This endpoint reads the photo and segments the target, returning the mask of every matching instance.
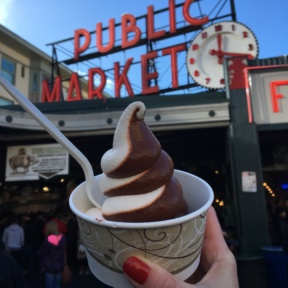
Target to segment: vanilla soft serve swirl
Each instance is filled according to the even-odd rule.
[[[145,123],[144,119],[146,108],[142,102],[137,101],[129,105],[123,113],[117,125],[114,136],[113,147],[104,154],[101,160],[101,166],[103,173],[98,177],[100,189],[107,198],[104,202],[102,208],[103,217],[107,220],[125,222],[145,222],[158,221],[170,219],[183,215],[187,213],[187,205],[183,197],[182,188],[178,180],[173,176],[174,168],[172,160],[166,152],[161,149],[161,145]]]

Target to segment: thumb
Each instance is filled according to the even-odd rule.
[[[179,280],[174,276],[164,269],[156,264],[147,260],[148,259],[138,258],[133,256],[128,258],[123,265],[123,270],[126,276],[130,281],[134,287],[139,288],[151,288],[155,287],[160,288],[184,288],[193,287],[193,286]]]

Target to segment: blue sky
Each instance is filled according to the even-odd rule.
[[[50,50],[45,44],[62,39],[72,37],[74,30],[82,27],[89,31],[93,30],[97,22],[108,23],[109,18],[115,18],[118,23],[122,13],[128,12],[136,16],[142,15],[146,13],[147,6],[154,5],[155,10],[163,8],[167,6],[168,0],[140,0],[142,1],[130,0],[121,1],[115,0],[83,0],[79,1],[73,0],[46,0],[42,1],[36,0],[0,0],[0,23],[18,35],[50,55]],[[238,21],[244,23],[252,29],[256,35],[260,46],[260,52],[259,57],[264,58],[288,54],[288,0],[278,0],[274,2],[266,0],[235,0],[235,3]],[[183,0],[177,0],[176,3],[181,3]],[[204,2],[208,2],[212,0],[204,0]]]
[[[120,22],[121,14],[126,13],[130,13],[137,17],[146,14],[148,5],[154,5],[155,10],[161,9],[168,6],[168,0],[126,0],[122,1],[116,0],[83,0],[79,1],[73,0],[45,0],[41,1],[37,0],[0,0],[0,23],[18,35],[51,56],[51,47],[45,45],[58,40],[73,37],[74,30],[80,28],[84,28],[89,31],[93,31],[97,22],[102,22],[103,26],[107,26],[110,18],[115,18],[116,23]],[[278,0],[273,2],[266,0],[235,0],[237,20],[252,29],[258,40],[259,46],[259,58],[266,58],[279,56],[288,54],[288,0]],[[217,0],[202,0],[202,3],[209,5]],[[175,0],[176,3],[181,3],[185,0]],[[112,56],[110,61],[115,61]],[[82,69],[73,67],[72,69]]]

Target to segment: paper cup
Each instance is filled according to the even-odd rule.
[[[205,181],[194,175],[176,169],[174,173],[182,185],[184,195],[189,207],[189,213],[185,216],[169,220],[155,222],[137,223],[133,223],[105,221],[98,221],[85,214],[86,211],[93,207],[87,196],[85,189],[85,182],[76,187],[72,193],[69,200],[70,208],[76,215],[82,239],[86,249],[86,253],[90,270],[99,280],[108,285],[114,287],[133,287],[123,273],[122,266],[125,260],[130,256],[137,256],[142,257],[154,262],[163,267],[181,280],[186,280],[196,269],[199,263],[206,221],[207,210],[213,201],[213,192],[211,188]]]

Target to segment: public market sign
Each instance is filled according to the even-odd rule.
[[[121,48],[125,49],[142,45],[145,41],[167,39],[167,35],[171,37],[178,34],[176,24],[180,19],[176,19],[176,6],[174,0],[168,0],[168,4],[169,30],[155,30],[155,12],[153,6],[148,6],[146,19],[147,27],[144,32],[137,24],[137,18],[131,14],[123,14],[121,20]],[[91,33],[82,28],[74,31],[74,59],[75,63],[81,61],[81,55],[91,46],[96,46],[99,53],[105,55],[112,52],[115,47],[116,29],[115,19],[109,19],[109,25],[107,29],[102,28],[102,23],[96,23],[96,43],[91,41]],[[141,73],[142,85],[141,89],[143,95],[155,93],[159,91],[158,85],[150,86],[149,83],[153,80],[159,77],[158,72],[149,70],[149,63],[153,63],[155,58],[163,56],[170,56],[172,81],[172,88],[178,88],[177,54],[186,50],[186,43],[163,48],[161,51],[151,51],[145,54],[141,55]],[[106,83],[106,76],[104,71],[100,68],[91,68],[88,72],[88,99],[100,99],[104,98],[103,93]],[[114,62],[115,96],[116,98],[120,97],[120,90],[124,84],[129,96],[134,96],[134,92],[128,76],[129,70],[133,62],[134,58],[128,58],[121,72],[119,62]],[[61,100],[62,81],[61,76],[57,76],[51,90],[47,79],[42,82],[42,102],[53,102]],[[202,17],[194,16],[190,14],[191,6],[195,0],[187,0],[183,3],[182,14],[183,20],[190,25],[192,31],[209,22],[208,16]],[[79,82],[79,77],[77,73],[72,73],[71,77],[66,101],[82,100],[81,90]],[[103,31],[108,29],[109,39],[106,45],[103,44]],[[97,88],[94,84],[94,78],[96,75],[100,76],[101,81]],[[144,40],[142,35],[146,35]]]

